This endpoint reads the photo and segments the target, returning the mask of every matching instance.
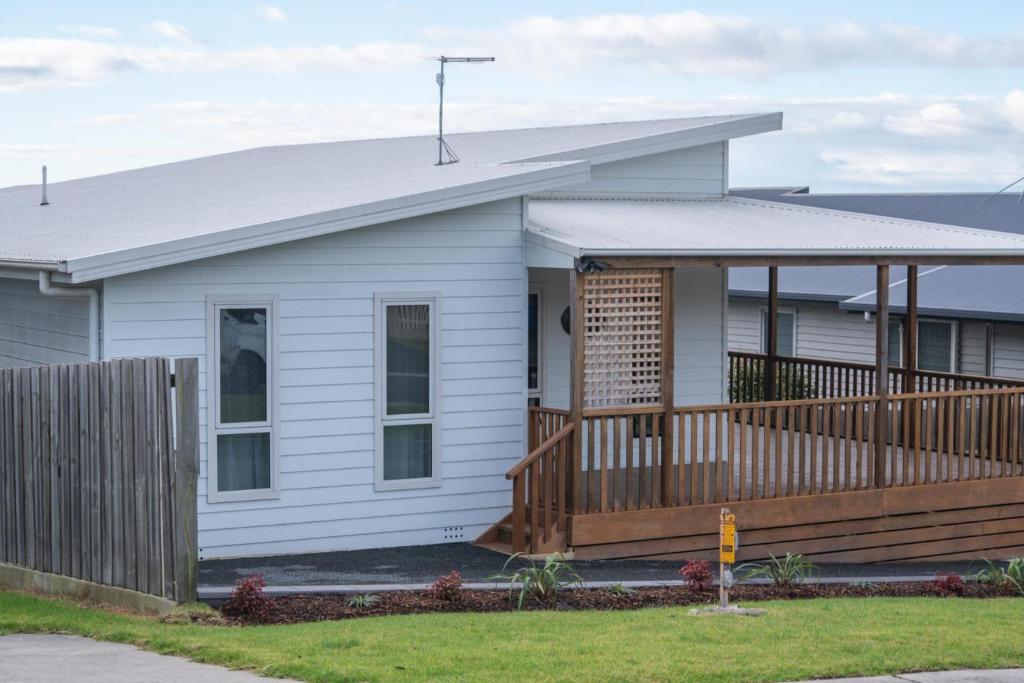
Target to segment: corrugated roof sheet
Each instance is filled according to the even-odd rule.
[[[436,167],[437,137],[431,136],[266,147],[51,184],[49,188],[49,206],[39,207],[39,185],[12,187],[0,190],[0,260],[56,263],[145,248],[167,251],[193,238],[216,238],[237,229],[344,210],[368,213],[396,204],[443,193],[469,192],[478,185],[500,180],[513,187],[517,178],[524,178],[632,141],[656,140],[673,134],[696,135],[727,126],[779,127],[780,114],[709,117],[482,132],[445,136],[461,158],[460,163]]]
[[[577,199],[533,200],[530,206],[530,231],[540,237],[590,255],[667,254],[711,256],[778,255],[944,255],[1024,252],[1024,236],[837,211],[727,196],[721,199],[685,200]]]
[[[938,221],[955,225],[1024,234],[1024,203],[1019,192],[1009,192],[997,196],[987,193],[810,194],[803,188],[742,188],[730,190],[730,195],[771,200],[801,207],[818,207],[915,220]],[[997,266],[953,266],[920,269],[918,293],[919,309],[924,314],[936,316],[996,320],[1024,321],[1024,266],[1001,265]],[[779,268],[779,295],[789,298],[811,300],[819,299],[846,300],[841,307],[848,310],[871,310],[874,306],[874,268],[858,266],[847,268]],[[767,275],[762,268],[730,268],[729,287],[733,294],[761,296],[767,293]],[[893,311],[903,312],[906,293],[904,285],[890,288],[890,306]],[[897,282],[905,278],[905,271],[893,269],[890,280]]]

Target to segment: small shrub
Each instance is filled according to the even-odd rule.
[[[763,564],[755,563],[745,564],[737,568],[737,573],[741,575],[743,580],[755,578],[765,578],[777,587],[788,588],[802,583],[816,571],[816,566],[802,555],[788,553],[782,558],[778,558],[770,553],[768,562]]]
[[[940,595],[951,596],[949,595],[961,596],[966,592],[966,583],[960,575],[944,573],[938,572],[932,582],[932,587],[935,592]]]
[[[492,576],[487,580],[504,581],[509,582],[509,593],[510,599],[518,584],[519,590],[518,609],[522,609],[528,598],[546,606],[554,601],[559,592],[568,586],[582,586],[583,580],[563,558],[559,553],[549,555],[542,566],[538,566],[531,558],[529,566],[521,568],[510,574],[504,572],[510,564],[522,555],[518,553],[511,556],[505,564],[502,573]]]
[[[265,583],[262,574],[255,574],[239,580],[223,608],[226,613],[236,615],[255,622],[265,622],[269,617],[271,602],[269,597],[264,593]]]
[[[765,365],[763,360],[757,359],[750,363],[734,367],[729,378],[729,403],[756,402],[766,400],[800,400],[816,398],[816,389],[801,371],[784,363],[777,365],[775,371],[776,398],[769,398],[765,396],[767,389],[765,385]]]
[[[879,590],[879,584],[870,581],[862,580],[861,581],[857,581],[852,584],[855,587],[862,590],[873,592]]]
[[[1018,594],[1024,596],[1024,557],[1015,557],[1010,559],[1005,570],[1004,574],[1006,582],[1010,584]]]
[[[448,574],[440,577],[426,589],[426,593],[435,600],[447,602],[455,602],[461,597],[462,585],[462,580],[458,571],[454,570]]]
[[[614,583],[609,585],[606,590],[613,595],[620,596],[630,595],[636,592],[635,589],[628,587],[621,583]]]
[[[377,604],[380,600],[379,596],[372,594],[357,594],[349,597],[348,602],[349,606],[355,608],[364,609],[371,608]]]
[[[978,583],[993,586],[1002,586],[1010,581],[1006,571],[1001,565],[996,562],[985,559],[987,567],[974,574],[971,578]]]
[[[678,574],[682,576],[688,587],[694,590],[705,590],[711,587],[713,582],[712,563],[706,560],[699,560],[695,561],[689,561],[678,570]]]

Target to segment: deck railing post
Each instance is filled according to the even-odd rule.
[[[889,371],[888,345],[889,287],[889,265],[878,265],[876,285],[876,367],[875,372],[878,407],[876,411],[875,450],[875,487],[881,487],[885,485],[886,460],[889,424],[888,395]]]
[[[660,493],[661,505],[665,506],[670,504],[672,477],[674,442],[674,340],[674,268],[662,269],[661,354],[661,397],[664,419],[661,442],[661,489]],[[679,467],[683,467],[683,463],[679,462]]]
[[[902,393],[911,393],[917,391],[917,374],[918,306],[918,266],[908,264],[907,269],[906,294],[906,315],[904,324],[903,365],[904,366]]]
[[[584,310],[585,278],[578,268],[570,272],[570,394],[569,421],[575,425],[571,441],[571,458],[568,487],[571,497],[568,508],[575,514],[580,513],[581,493],[578,482],[582,481],[581,470],[584,388],[585,311]]]
[[[765,329],[766,341],[765,345],[766,359],[764,366],[765,377],[763,385],[765,389],[763,400],[772,401],[777,399],[776,372],[776,361],[778,353],[778,333],[777,329],[778,309],[778,266],[770,266],[768,270],[769,274],[768,304]]]

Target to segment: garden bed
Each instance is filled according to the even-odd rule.
[[[229,621],[239,624],[268,623],[281,624],[405,614],[476,612],[509,612],[518,610],[517,595],[510,596],[508,590],[479,590],[461,589],[453,600],[442,599],[425,592],[401,591],[376,593],[368,604],[353,604],[353,596],[340,594],[312,594],[270,598],[263,619],[247,618],[225,606],[224,615]],[[743,585],[734,587],[730,593],[733,604],[776,600],[848,597],[944,597],[980,598],[1011,597],[1019,595],[1012,587],[970,582],[947,583],[939,580],[926,582],[902,582],[875,584],[804,584],[787,587],[767,585]],[[697,589],[684,586],[638,588],[626,593],[605,588],[574,588],[561,590],[555,599],[545,604],[531,599],[524,604],[523,610],[626,610],[655,607],[707,605],[718,601],[717,588]]]

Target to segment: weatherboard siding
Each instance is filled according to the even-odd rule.
[[[200,357],[200,421],[205,428],[207,399],[206,302],[207,294],[277,294],[279,310],[279,407],[280,497],[269,501],[207,503],[206,428],[201,430],[202,449],[199,488],[199,542],[203,558],[390,546],[471,539],[505,514],[509,505],[509,485],[503,473],[523,456],[525,270],[523,266],[521,202],[515,198],[106,280],[104,353],[108,357],[151,355]],[[374,293],[440,290],[441,418],[441,487],[383,492],[374,490]]]
[[[86,299],[44,296],[40,293],[36,280],[27,280],[0,278],[0,367],[18,367],[44,364],[84,362],[88,360],[88,304]]]
[[[721,195],[727,185],[725,181],[728,149],[725,142],[718,142],[592,166],[590,182],[566,188],[558,194],[588,195],[594,193],[605,193],[614,195],[677,196],[701,197]]]
[[[724,294],[724,268],[680,268],[676,270],[675,311],[675,395],[677,405],[693,405],[719,403],[725,400],[725,366],[724,329],[726,324]],[[569,337],[561,327],[561,314],[569,304],[569,281],[570,271],[566,270],[530,268],[530,289],[542,291],[544,311],[543,320],[543,406],[569,408]]]
[[[1003,377],[1017,379],[1024,379],[1024,326],[1011,324],[996,324],[994,328],[992,360],[993,364],[993,374],[998,377]]]

